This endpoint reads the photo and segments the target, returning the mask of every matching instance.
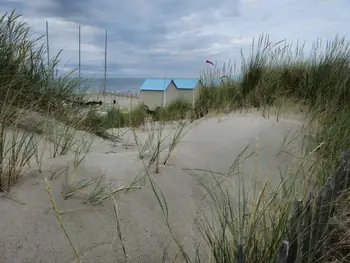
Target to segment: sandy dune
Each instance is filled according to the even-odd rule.
[[[152,176],[162,191],[167,201],[173,230],[181,241],[186,237],[185,250],[194,252],[194,247],[201,238],[194,222],[197,206],[201,204],[204,192],[198,183],[197,178],[184,169],[188,168],[211,169],[216,172],[226,172],[243,149],[248,145],[247,155],[254,151],[258,136],[259,151],[258,164],[258,178],[264,180],[268,177],[277,183],[280,179],[278,167],[283,169],[293,161],[290,154],[278,154],[284,137],[289,130],[298,131],[301,127],[301,123],[293,119],[283,119],[278,122],[274,119],[264,119],[254,114],[244,116],[236,115],[219,118],[202,119],[189,125],[190,129],[176,149],[167,166],[161,166],[159,175],[154,173],[155,167],[151,168]],[[105,175],[109,189],[115,189],[131,182],[143,168],[143,162],[139,158],[132,132],[125,129],[119,131],[125,142],[114,144],[95,137],[90,153],[75,170],[70,163],[66,172],[50,182],[54,198],[59,210],[82,209],[61,214],[63,222],[75,246],[81,255],[82,262],[122,262],[124,258],[120,241],[117,237],[113,245],[112,241],[115,237],[116,227],[111,200],[95,206],[83,203],[91,188],[64,201],[61,194],[65,174],[73,181]],[[33,168],[28,171],[26,176],[17,184],[9,194],[9,198],[5,197],[0,198],[0,256],[1,262],[21,263],[26,262],[73,262],[74,254],[53,212],[45,190],[44,177],[50,177],[54,171],[65,169],[68,162],[74,159],[74,153],[69,154],[44,161],[42,174]],[[177,250],[164,223],[156,198],[148,185],[144,188],[132,190],[127,193],[120,192],[116,197],[119,209],[121,228],[129,262],[161,262],[164,250],[168,250],[165,262],[172,262]],[[255,171],[256,158],[252,157],[239,165],[243,177],[247,178],[247,185],[249,189],[249,179]],[[150,133],[146,131],[138,130],[137,134],[141,142],[145,141]],[[176,124],[166,126],[163,132],[165,136],[174,133]],[[207,250],[202,245],[201,256],[205,259]],[[298,151],[298,142],[293,150]]]

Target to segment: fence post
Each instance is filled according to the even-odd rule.
[[[243,246],[244,245],[240,244],[238,246],[236,258],[236,263],[244,263],[244,253]]]
[[[290,244],[288,256],[286,262],[287,263],[293,263],[296,261],[298,253],[299,245],[299,237],[300,221],[302,209],[302,201],[297,199],[294,203],[292,216],[290,220],[290,225],[291,227],[289,235]]]
[[[302,239],[302,262],[311,262],[310,252],[311,252],[310,248],[311,248],[312,237],[312,233],[311,228],[312,230],[313,214],[313,209],[312,211],[313,206],[314,196],[313,192],[310,192],[310,194],[309,198],[306,203],[304,209],[303,214]]]
[[[46,40],[47,44],[46,42],[47,53],[47,57],[48,65],[50,65],[50,61],[49,48],[49,38],[48,31],[49,33],[48,25],[48,21],[46,21]]]
[[[315,205],[314,218],[312,225],[312,239],[311,241],[313,245],[313,260],[318,260],[323,254],[326,245],[324,241],[325,236],[332,232],[332,226],[333,225],[329,224],[329,219],[333,216],[334,212],[334,201],[338,198],[342,191],[348,188],[349,177],[349,173],[348,162],[350,155],[349,151],[342,155],[339,168],[334,172],[332,172],[328,178],[327,182],[320,190],[316,199]]]
[[[341,191],[350,187],[350,169],[349,164],[350,154],[350,150],[347,150],[349,151],[343,153],[342,156],[340,163],[340,172],[341,170],[342,174],[337,174],[339,175],[335,178],[335,182],[337,182],[337,186],[339,186],[339,190]]]
[[[106,93],[107,81],[107,30],[105,30],[105,54],[104,69],[104,86],[103,95],[107,95],[104,93]]]
[[[81,82],[81,28],[79,24],[78,31],[78,74],[79,86],[79,90],[80,92]]]
[[[326,233],[330,231],[328,222],[333,213],[332,201],[335,199],[333,195],[334,185],[333,178],[330,176],[328,179],[326,184],[321,188],[316,200],[315,216],[314,227],[312,234],[312,241],[316,250],[314,254],[315,258],[313,259],[318,260],[322,256],[322,252],[324,244],[323,239]]]
[[[54,70],[50,68],[50,56],[49,39],[49,32],[48,21],[46,21],[46,44],[47,54],[47,58],[48,68],[50,69],[49,76],[47,78],[47,84],[48,86],[51,80],[50,77],[54,76],[53,75],[53,71],[51,70]]]
[[[281,245],[278,251],[276,258],[276,263],[286,263],[289,251],[289,242],[285,240],[284,240]]]

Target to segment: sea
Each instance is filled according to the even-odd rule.
[[[107,78],[106,81],[106,92],[130,92],[134,93],[139,91],[139,89],[145,80],[147,78]],[[84,78],[82,81],[81,87],[88,92],[89,92],[93,93],[102,91],[104,88],[105,82],[104,78]]]
[[[107,78],[106,81],[106,92],[127,92],[129,91],[135,93],[133,92],[138,92],[140,87],[143,83],[145,80],[145,78]],[[105,82],[104,78],[98,78],[88,79],[88,78],[82,80],[82,85],[87,92],[91,92],[93,93],[101,91],[104,89]]]

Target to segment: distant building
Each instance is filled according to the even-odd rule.
[[[178,78],[176,79],[146,79],[140,88],[140,97],[143,102],[149,109],[153,110],[159,107],[168,105],[172,101],[178,99],[182,99],[187,101],[193,105],[199,96],[201,87],[216,87],[221,85],[224,81],[219,78],[215,79],[205,80],[194,78]]]
[[[194,105],[196,99],[198,98],[199,94],[200,88],[202,85],[199,79],[173,79],[174,84],[175,82],[176,87],[178,90],[178,97],[179,99],[183,99],[189,102],[193,105]]]
[[[170,79],[146,79],[140,88],[140,97],[143,102],[150,110],[154,110],[158,107],[164,106],[168,104],[169,102],[178,98],[178,90],[174,82]]]

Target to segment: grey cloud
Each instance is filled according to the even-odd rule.
[[[84,72],[102,74],[104,62],[104,30],[108,29],[108,76],[163,77],[165,71],[170,75],[177,76],[197,77],[201,69],[207,65],[203,62],[207,59],[221,63],[230,59],[239,60],[241,49],[249,52],[252,39],[263,32],[271,34],[271,39],[278,41],[285,38],[292,40],[309,40],[321,35],[328,38],[338,33],[349,33],[347,25],[350,19],[346,12],[350,6],[343,3],[325,0],[320,3],[315,0],[307,0],[303,2],[296,0],[273,0],[266,2],[255,0],[195,0],[191,1],[177,0],[132,0],[126,1],[104,0],[11,0],[15,2],[0,2],[0,11],[17,8],[26,15],[34,31],[45,32],[45,19],[52,18],[54,22],[49,22],[51,31],[50,37],[53,51],[64,49],[61,59],[66,67],[73,68],[77,66],[77,24],[82,25],[82,68]]]
[[[49,16],[55,16],[64,18],[64,19],[83,22],[84,18],[86,12],[84,7],[84,3],[88,3],[90,0],[36,0],[35,10],[39,13],[45,14]],[[26,4],[27,6],[31,6],[31,3],[28,1]]]
[[[53,15],[64,17],[72,17],[75,15],[79,15],[84,13],[84,11],[83,4],[89,1],[90,0],[73,0],[75,1],[67,0],[48,0],[53,2],[54,4],[54,8],[50,8],[46,10],[51,13]]]

